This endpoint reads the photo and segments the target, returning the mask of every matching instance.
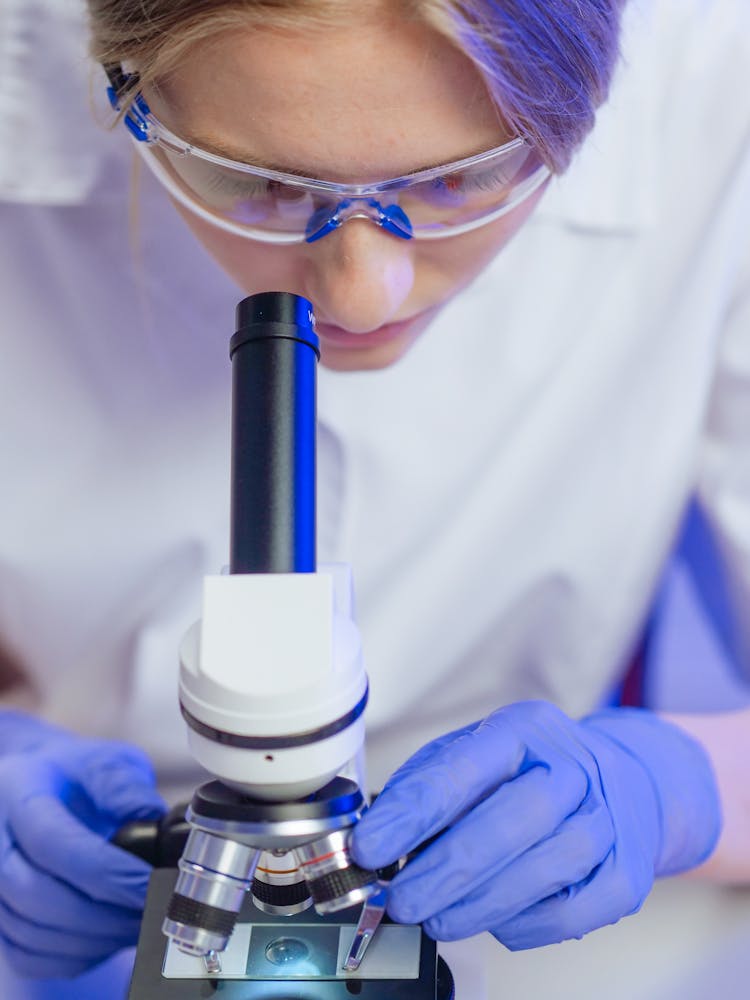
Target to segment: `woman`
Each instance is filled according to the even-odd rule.
[[[9,960],[26,975],[73,975],[134,939],[148,871],[103,841],[120,822],[161,810],[147,761],[129,746],[100,740],[111,733],[148,751],[169,797],[196,780],[180,741],[173,664],[179,636],[197,613],[199,578],[226,561],[226,320],[240,295],[282,287],[314,302],[321,335],[320,558],[352,563],[371,686],[368,752],[375,787],[408,757],[355,833],[352,850],[363,865],[383,865],[438,831],[443,835],[393,882],[389,911],[447,941],[489,930],[508,948],[529,948],[580,935],[639,909],[655,878],[707,864],[714,877],[742,881],[750,871],[740,761],[749,738],[746,713],[667,717],[606,705],[639,642],[661,570],[692,496],[716,540],[736,610],[749,585],[744,428],[747,357],[748,109],[725,95],[747,93],[747,14],[741,1],[632,3],[621,38],[628,62],[616,70],[622,4],[558,2],[299,3],[89,2],[95,59],[108,67],[115,102],[145,139],[133,247],[128,247],[124,134],[102,135],[97,157],[65,130],[58,145],[80,153],[83,172],[66,204],[43,209],[18,168],[16,203],[3,206],[6,296],[12,303],[5,394],[17,456],[6,503],[2,627],[8,649],[7,702],[41,718],[8,711],[0,728],[3,861],[0,924]],[[741,616],[735,611],[721,633],[733,663],[746,666]],[[42,294],[29,295],[29,275],[43,277]]]

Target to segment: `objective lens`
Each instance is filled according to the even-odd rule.
[[[351,860],[348,847],[349,830],[338,830],[294,850],[316,911],[320,914],[332,913],[364,901],[380,888],[377,872],[362,869]]]
[[[295,915],[309,908],[313,904],[309,891],[292,852],[274,851],[262,852],[257,865],[252,885],[252,896],[254,904],[262,911],[273,915],[288,916]]]
[[[265,949],[265,955],[268,961],[277,966],[287,966],[301,961],[308,958],[310,953],[307,945],[300,939],[288,937],[281,937],[270,942]]]
[[[233,930],[259,854],[257,850],[194,828],[189,835],[179,866],[179,874],[162,927],[163,932],[172,939],[180,950],[189,954],[205,956],[209,951],[224,951]]]

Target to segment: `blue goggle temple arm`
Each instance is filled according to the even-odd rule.
[[[109,102],[115,112],[120,112],[122,98],[137,87],[139,82],[139,77],[137,73],[129,74],[125,73],[120,65],[111,65],[103,67],[110,82],[107,92]],[[149,141],[150,135],[148,117],[151,112],[144,98],[139,92],[123,118],[123,122],[137,141],[144,142]]]

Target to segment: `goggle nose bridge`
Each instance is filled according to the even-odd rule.
[[[327,206],[317,210],[307,222],[305,242],[310,243],[315,242],[353,218],[366,218],[393,235],[403,239],[411,239],[413,235],[413,227],[408,217],[402,208],[396,204],[384,206],[375,198],[362,197],[344,198],[332,208]]]

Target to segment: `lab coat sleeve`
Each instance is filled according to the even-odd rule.
[[[4,0],[0,5],[0,201],[39,205],[76,205],[108,194],[107,178],[119,165],[123,145],[107,126],[111,116],[106,105],[104,73],[88,57],[89,32],[85,0]]]

